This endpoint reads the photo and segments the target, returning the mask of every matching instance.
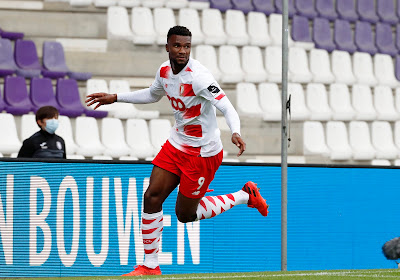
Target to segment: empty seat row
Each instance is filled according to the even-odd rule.
[[[125,128],[121,119],[113,118],[105,118],[101,120],[101,127],[99,128],[96,119],[89,117],[77,117],[75,120],[75,130],[73,130],[70,118],[63,116],[59,116],[59,127],[56,133],[65,139],[66,147],[67,156],[74,155],[80,155],[85,157],[104,156],[109,156],[113,158],[117,158],[128,156],[142,159],[153,156],[161,149],[161,145],[165,142],[169,135],[171,127],[169,120],[163,119],[150,120],[149,127],[144,119],[130,119],[126,121]],[[26,139],[39,130],[33,114],[23,115],[21,119],[20,133],[21,138],[18,137],[17,128],[14,118],[11,114],[3,113],[0,116],[0,128],[4,133],[0,140],[0,152],[6,155],[18,152],[22,144],[21,140]]]
[[[69,2],[73,6],[77,6],[81,7],[84,6],[88,6],[92,4],[96,7],[106,7],[113,6],[117,5],[127,7],[133,7],[142,6],[152,8],[162,7],[164,6],[169,8],[178,9],[183,8],[188,6],[193,8],[202,9],[210,7],[208,0],[197,0],[192,1],[184,0],[167,0],[169,1],[163,0],[46,0],[48,1],[52,1]]]
[[[247,45],[267,46],[268,45],[281,45],[282,39],[282,15],[276,14],[272,14],[267,18],[265,14],[257,12],[253,12],[249,13],[246,19],[242,11],[230,10],[225,13],[225,21],[220,11],[216,9],[206,9],[202,11],[200,21],[200,16],[197,10],[188,8],[179,10],[178,20],[176,20],[173,10],[168,8],[157,8],[152,11],[148,8],[144,7],[134,7],[130,17],[126,8],[116,6],[108,8],[108,39],[117,39],[132,40],[134,44],[144,44],[146,45],[155,43],[162,45],[166,43],[166,36],[169,28],[177,24],[188,27],[192,33],[192,45],[204,44],[217,46],[227,44],[242,46]],[[308,43],[306,47],[311,48],[314,44]],[[292,39],[289,45],[293,45]]]
[[[70,78],[78,80],[86,80],[91,77],[91,73],[79,72],[74,72],[69,69],[66,64],[63,47],[60,43],[53,41],[45,41],[43,44],[43,68],[39,60],[35,43],[30,40],[25,40],[19,39],[15,41],[14,51],[13,49],[12,42],[8,39],[1,38],[0,41],[0,76],[11,75],[15,73],[20,76],[29,78],[42,76],[52,78],[63,78],[68,75]]]
[[[392,121],[396,121],[400,119],[400,88],[397,88],[394,96],[391,88],[384,86],[377,86],[373,89],[373,93],[369,86],[356,84],[352,86],[351,95],[349,88],[344,84],[331,84],[328,92],[323,84],[311,83],[307,85],[305,92],[301,84],[295,83],[288,83],[288,94],[291,98],[291,119],[295,121],[312,120],[324,121],[333,120],[349,121],[353,120],[372,121],[377,120]],[[280,121],[282,106],[281,93],[276,83],[262,83],[258,85],[258,89],[254,84],[248,83],[238,83],[236,90],[236,108],[240,115],[261,117],[266,121]]]
[[[343,83],[350,85],[355,83],[366,84],[372,86],[379,84],[394,87],[399,86],[400,62],[400,57],[396,55],[396,64],[394,64],[392,59],[389,55],[377,54],[372,58],[368,53],[355,52],[352,57],[348,52],[340,51],[335,51],[330,54],[325,50],[319,49],[312,49],[308,54],[303,48],[291,47],[289,50],[289,80],[293,82],[306,83],[313,82],[330,84],[334,82]],[[226,83],[237,83],[243,81],[255,83],[268,81],[280,83],[282,78],[282,51],[280,47],[269,46],[263,52],[259,47],[253,46],[245,46],[240,50],[235,46],[220,46],[218,50],[218,56],[214,47],[207,45],[202,45],[194,47],[194,58],[198,60],[210,70],[216,79]]]
[[[56,87],[56,93],[55,95],[51,79],[47,78],[32,78],[30,85],[30,95],[28,91],[24,77],[14,76],[6,76],[4,80],[4,95],[3,99],[0,92],[0,112],[4,110],[9,113],[15,115],[22,115],[31,112],[36,112],[40,107],[48,105],[56,107],[62,115],[73,117],[81,116],[83,114],[97,118],[103,118],[107,116],[107,112],[99,110],[91,110],[82,104],[80,97],[77,81],[72,79],[58,79]]]
[[[331,121],[326,123],[326,128],[321,122],[312,121],[304,123],[303,133],[304,153],[305,156],[313,156],[318,155],[328,157],[332,160],[363,160],[382,159],[391,160],[400,158],[400,122],[395,122],[393,129],[389,122],[381,121],[373,121],[370,125],[366,122],[360,121],[353,121],[349,123],[348,128],[344,122],[336,121]]]

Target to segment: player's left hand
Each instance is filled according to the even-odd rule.
[[[232,136],[232,143],[236,145],[239,149],[239,151],[237,155],[238,157],[244,152],[246,148],[246,144],[238,133],[234,133]]]

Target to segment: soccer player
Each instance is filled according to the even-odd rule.
[[[268,206],[260,194],[256,184],[248,181],[241,190],[227,195],[211,196],[204,197],[213,178],[222,161],[223,155],[223,149],[217,124],[215,107],[222,112],[232,133],[232,142],[239,148],[238,157],[244,152],[246,145],[240,135],[240,120],[238,114],[221,88],[210,72],[195,59],[190,58],[191,44],[191,32],[184,26],[174,26],[168,31],[166,49],[169,55],[169,60],[163,63],[158,70],[153,84],[148,88],[132,92],[112,94],[96,93],[87,96],[87,106],[96,104],[95,109],[102,105],[116,102],[145,103],[158,102],[165,94],[172,106],[176,122],[172,128],[170,136],[163,146],[161,150],[152,162],[154,166],[151,174],[149,187],[144,195],[144,209],[142,215],[142,232],[145,255],[144,264],[138,266],[131,272],[122,276],[157,275],[161,274],[158,261],[159,241],[163,228],[163,217],[162,206],[164,201],[176,187],[180,184],[176,202],[176,214],[179,221],[185,223],[211,218],[239,204],[246,204],[250,207],[255,208],[265,217],[268,213]]]

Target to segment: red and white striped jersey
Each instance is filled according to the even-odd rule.
[[[219,153],[222,149],[222,143],[220,137],[220,131],[217,125],[215,104],[225,96],[223,91],[207,68],[194,59],[190,58],[186,66],[176,75],[173,74],[169,60],[163,63],[158,70],[155,80],[150,87],[151,94],[166,95],[169,100],[174,112],[175,119],[175,123],[171,130],[169,141],[174,147],[186,153],[194,155],[206,157],[213,156]]]

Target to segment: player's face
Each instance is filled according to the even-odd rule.
[[[173,35],[168,39],[168,41],[166,45],[166,49],[169,54],[169,58],[172,63],[183,66],[187,64],[188,61],[190,56],[191,46],[191,37],[189,36]]]

